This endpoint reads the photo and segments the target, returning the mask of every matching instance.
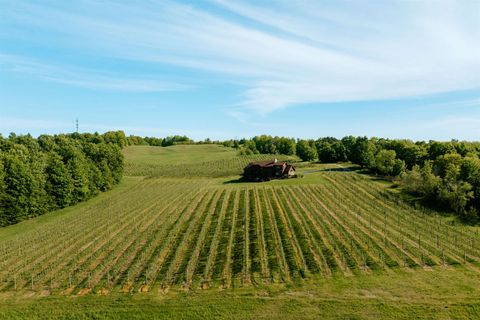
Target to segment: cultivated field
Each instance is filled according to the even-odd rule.
[[[295,156],[291,156],[277,155],[273,156],[263,154],[238,156],[236,151],[231,148],[226,148],[216,145],[201,145],[195,146],[181,145],[177,145],[166,148],[154,148],[146,146],[135,146],[125,149],[126,161],[125,174],[129,176],[172,177],[222,177],[238,175],[242,173],[243,169],[249,162],[261,160],[269,160],[275,157],[279,160],[292,161],[296,162],[300,160]]]
[[[234,177],[223,177],[228,170],[207,178],[197,174],[195,179],[184,178],[182,173],[173,178],[159,170],[146,177],[127,176],[119,187],[86,203],[0,230],[0,292],[8,293],[58,296],[111,295],[126,293],[207,292],[222,289],[251,290],[254,294],[279,287],[311,288],[326,282],[349,284],[366,277],[393,278],[408,282],[412,274],[452,273],[464,280],[462,274],[477,275],[480,267],[480,244],[477,228],[453,224],[451,220],[434,213],[415,209],[402,202],[389,190],[387,184],[375,182],[370,177],[346,170],[331,170],[331,166],[318,166],[300,170],[309,173],[303,178],[262,183],[233,183]],[[184,147],[182,154],[171,168],[173,177],[180,166],[196,168],[195,162],[183,154],[188,151],[199,163],[234,163],[238,167],[247,159],[230,153],[228,157],[205,156],[206,150]],[[135,161],[146,167],[156,155],[148,157],[144,153],[158,150],[141,147],[139,155],[132,149],[126,149],[130,175],[139,175],[135,168]],[[218,165],[219,170],[229,166]]]

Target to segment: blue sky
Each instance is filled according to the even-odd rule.
[[[159,136],[186,134],[197,139],[209,138],[222,139],[266,134],[302,137],[360,135],[430,140],[480,139],[480,1],[261,1],[200,0],[196,1],[115,1],[111,0],[47,1],[0,0],[0,133],[6,135],[10,132],[34,134],[72,132],[78,117],[81,131],[102,131],[122,129],[128,134]]]

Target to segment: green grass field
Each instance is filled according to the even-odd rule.
[[[366,319],[390,318],[471,319],[479,317],[480,247],[478,228],[453,224],[451,218],[428,211],[414,209],[390,192],[390,185],[336,165],[300,165],[299,172],[304,174],[303,178],[256,183],[237,182],[242,166],[253,159],[267,159],[273,156],[238,156],[230,148],[208,146],[132,147],[125,149],[127,174],[119,187],[88,202],[9,227],[0,229],[0,318],[100,319],[105,318],[289,318],[302,319],[329,318]]]
[[[126,148],[124,152],[126,159],[125,173],[129,176],[170,177],[184,177],[188,178],[197,177],[222,177],[238,175],[242,172],[244,167],[251,161],[272,159],[272,157],[276,157],[280,160],[296,161],[300,160],[295,156],[278,156],[262,155],[237,156],[237,151],[231,148],[215,145],[176,145],[166,148],[154,148],[147,146],[134,146]]]

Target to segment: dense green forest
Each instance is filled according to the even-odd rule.
[[[108,190],[121,180],[123,172],[123,156],[120,150],[128,143],[123,131],[102,134],[92,134],[42,135],[37,138],[27,135],[18,136],[12,134],[7,138],[0,136],[0,225],[5,226],[61,208],[76,204],[92,197],[100,192]]]

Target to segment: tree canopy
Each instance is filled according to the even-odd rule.
[[[102,191],[110,189],[121,180],[123,173],[123,156],[120,149],[127,144],[127,139],[122,131],[104,133],[103,135],[93,134],[42,135],[36,139],[28,135],[19,136],[12,134],[7,138],[0,137],[0,225],[8,225],[86,200]]]

